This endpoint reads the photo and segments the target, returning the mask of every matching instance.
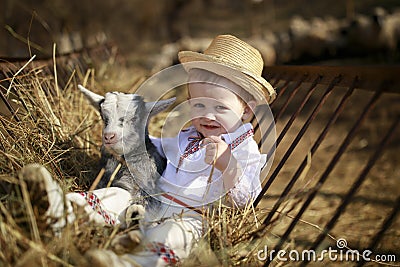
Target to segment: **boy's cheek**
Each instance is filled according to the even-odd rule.
[[[194,109],[190,109],[190,114],[192,118],[199,117],[200,116],[200,112],[198,110]]]

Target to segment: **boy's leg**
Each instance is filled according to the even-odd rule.
[[[65,226],[67,221],[70,223],[75,220],[75,215],[71,203],[82,206],[88,215],[90,220],[100,224],[114,224],[119,223],[118,216],[129,206],[131,198],[129,192],[123,189],[114,187],[108,188],[98,189],[91,192],[73,193],[64,194],[58,183],[52,177],[48,170],[43,166],[39,164],[30,164],[23,167],[19,175],[22,182],[26,184],[28,194],[32,204],[44,211],[39,215],[47,217],[47,224],[51,226],[54,231],[58,231]]]
[[[144,239],[140,246],[133,252],[131,254],[117,255],[111,251],[97,250],[90,251],[87,255],[90,260],[96,259],[109,263],[114,266],[127,266],[136,264],[140,266],[165,266],[177,264],[181,260],[187,258],[194,244],[198,241],[201,236],[202,222],[196,219],[184,218],[186,219],[169,219],[152,227],[147,228],[144,232]]]
[[[141,249],[134,256],[130,257],[137,262],[144,266],[152,265],[157,266],[163,266],[172,265],[188,257],[193,247],[201,237],[203,228],[202,221],[198,219],[186,217],[181,218],[169,219],[155,226],[147,228],[145,232],[145,240]]]
[[[67,200],[76,204],[77,205],[82,207],[89,216],[89,220],[95,222],[99,224],[108,224],[115,225],[120,223],[119,217],[130,204],[131,196],[129,192],[121,188],[113,187],[108,188],[104,188],[95,190],[90,192],[86,192],[68,193],[66,196]]]

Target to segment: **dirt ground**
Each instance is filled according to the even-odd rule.
[[[287,243],[282,247],[287,250],[294,249],[298,250],[309,249],[312,243],[335,212],[337,208],[359,175],[393,121],[400,113],[400,94],[384,94],[366,118],[354,139],[329,176],[292,232]],[[396,200],[400,195],[400,157],[397,155],[400,143],[400,130],[398,126],[395,134],[380,157],[371,170],[330,233],[335,239],[344,238],[349,248],[361,251],[367,248],[388,215],[392,210]],[[283,212],[293,209],[274,224],[271,232],[275,243],[276,237],[283,234],[306,199],[310,190],[314,187],[364,107],[372,96],[372,92],[356,90],[350,99],[343,113],[333,126],[315,154],[309,160],[307,173],[299,179],[292,190]],[[279,173],[276,179],[267,192],[261,205],[267,208],[272,207],[291,178],[309,151],[345,92],[340,88],[335,88],[325,105]],[[271,174],[301,128],[324,91],[318,88],[316,92],[294,123],[277,148],[272,168],[268,175]],[[400,215],[383,235],[378,246],[373,250],[374,254],[396,255],[397,265],[400,261]],[[300,90],[304,91],[292,101],[284,115],[276,123],[277,137],[297,107],[306,90]],[[336,240],[327,237],[318,248],[336,247]],[[273,107],[273,111],[277,112],[288,93],[284,93]],[[333,266],[338,262],[327,262],[326,264]],[[354,262],[341,262],[352,266]]]

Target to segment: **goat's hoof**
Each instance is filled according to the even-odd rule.
[[[135,219],[139,219],[143,217],[145,213],[145,209],[142,205],[134,204],[135,205],[131,205],[127,208],[126,217],[127,218]]]
[[[145,213],[145,209],[142,205],[136,204],[132,204],[134,205],[130,205],[125,211],[123,222],[121,225],[122,230],[123,229],[126,229],[134,226],[138,224],[139,220],[143,218]]]
[[[135,249],[138,244],[142,241],[143,237],[143,235],[140,230],[134,230],[115,237],[111,242],[111,246],[115,252],[115,253],[120,254],[128,253]]]

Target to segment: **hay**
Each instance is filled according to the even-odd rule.
[[[12,106],[15,112],[9,116],[3,114],[0,118],[1,147],[0,170],[1,174],[10,174],[14,176],[21,167],[29,163],[39,163],[43,165],[63,183],[67,181],[73,181],[74,187],[83,186],[82,181],[89,176],[85,173],[89,171],[98,158],[99,150],[100,135],[92,134],[94,132],[101,132],[101,123],[94,109],[89,107],[76,87],[76,83],[70,83],[64,90],[54,89],[54,77],[46,74],[43,67],[38,67],[21,73],[11,81],[6,95],[8,104]],[[72,72],[75,80],[80,80],[76,72]]]
[[[3,71],[6,77],[0,81],[2,94],[4,98],[0,116],[0,190],[1,194],[0,211],[0,266],[46,266],[78,264],[82,261],[82,253],[91,247],[97,247],[104,242],[110,230],[106,228],[99,229],[90,223],[71,225],[64,230],[62,239],[57,238],[47,226],[38,210],[47,208],[39,200],[44,193],[33,188],[27,188],[24,182],[16,178],[20,169],[30,163],[39,163],[45,166],[66,191],[83,190],[91,184],[99,157],[99,145],[101,141],[101,123],[97,112],[87,104],[76,87],[76,83],[87,75],[75,69],[70,72],[70,66],[64,64],[64,69],[53,68],[55,72],[49,72],[45,65],[32,65],[26,64],[16,72]],[[58,75],[58,80],[63,80],[64,88],[60,89],[59,82],[55,80],[57,70],[67,75]],[[79,218],[76,223],[86,221]]]

